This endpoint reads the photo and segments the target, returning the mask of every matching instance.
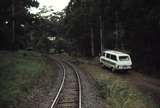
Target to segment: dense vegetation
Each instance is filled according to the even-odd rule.
[[[48,50],[52,47],[56,45],[48,40],[48,37],[55,37],[55,35],[60,35],[63,33],[62,22],[63,17],[64,13],[62,12],[56,12],[55,13],[53,9],[48,9],[44,5],[37,14],[33,14],[29,12],[31,7],[35,7],[37,8],[39,4],[37,0],[8,0],[6,1],[1,1],[0,4],[0,12],[1,16],[0,27],[1,25],[0,32],[0,36],[1,34],[0,41],[0,50],[8,50],[27,49],[34,49],[43,52],[49,51]]]
[[[159,41],[160,29],[160,14],[159,16],[160,8],[160,1],[156,0],[98,0],[71,0],[67,8],[65,9],[66,15],[64,22],[65,30],[65,35],[72,45],[72,50],[78,52],[82,55],[89,56],[93,55],[97,55],[101,52],[100,39],[101,35],[103,44],[102,49],[111,49],[126,50],[130,52],[133,58],[134,62],[145,65],[147,67],[154,67],[154,69],[158,69],[160,65],[160,51],[159,53],[160,45]]]
[[[121,73],[118,72],[116,73],[109,72],[107,68],[103,68],[98,65],[97,64],[95,60],[88,60],[81,57],[75,57],[64,54],[63,57],[64,57],[69,61],[77,65],[81,70],[81,71],[85,73],[85,75],[89,77],[89,78],[95,86],[97,88],[99,95],[104,101],[106,108],[159,108],[159,102],[157,101],[158,102],[154,101],[157,99],[152,95],[151,95],[153,91],[151,90],[150,94],[146,92],[139,88],[143,88],[144,85],[140,85],[140,87],[137,86],[133,83],[137,80],[126,80],[128,79],[132,79],[131,76],[132,78],[131,74]],[[142,78],[143,80],[143,77],[139,78],[138,75],[134,77],[138,77],[137,79]],[[150,91],[150,89],[147,90]]]
[[[28,48],[37,50],[43,52],[48,52],[52,48],[56,48],[60,53],[62,48],[69,53],[71,52],[83,56],[96,56],[100,54],[102,50],[107,49],[113,49],[124,50],[128,52],[132,55],[133,60],[135,64],[140,66],[142,65],[146,67],[153,68],[155,73],[159,70],[160,62],[160,52],[158,51],[160,48],[159,38],[160,30],[160,1],[156,0],[98,0],[70,0],[69,4],[64,10],[64,12],[55,12],[51,9],[47,9],[46,7],[42,8],[40,12],[34,15],[29,12],[28,8],[33,7],[38,7],[38,2],[35,0],[9,0],[5,1],[0,1],[0,12],[1,16],[0,25],[1,26],[0,31],[0,49],[24,49]],[[58,37],[56,41],[52,42],[48,40],[48,37]],[[43,14],[50,12],[47,16]],[[148,70],[149,73],[153,73],[152,71]]]
[[[8,52],[4,51],[6,52],[0,52],[0,62],[1,60],[0,67],[0,106],[3,108],[31,108],[31,107],[39,105],[41,98],[42,100],[43,95],[46,96],[53,85],[53,81],[56,76],[56,70],[55,66],[52,65],[52,66],[47,63],[47,59],[43,57],[42,56],[41,54],[33,52],[20,51],[13,53]],[[51,70],[54,69],[55,71]]]
[[[158,104],[154,103],[153,98],[150,97],[145,94],[144,94],[138,89],[132,86],[131,85],[131,84],[122,78],[122,77],[114,75],[115,74],[105,73],[107,72],[103,69],[98,67],[99,66],[92,65],[88,63],[82,63],[84,64],[80,64],[80,67],[85,70],[86,74],[88,74],[94,79],[96,84],[95,84],[98,90],[100,95],[106,102],[106,108],[159,108]]]
[[[33,7],[38,7],[38,2],[35,0],[5,0],[7,1],[2,0],[1,2],[0,0],[0,15],[1,13],[0,22],[0,36],[1,34],[0,41],[0,49],[7,49],[24,48],[26,46],[28,39],[28,38],[27,34],[29,33],[28,30],[28,25],[30,25],[32,23],[33,19],[32,15],[29,13],[28,8]]]
[[[147,67],[147,72],[155,75],[159,75],[160,65],[160,51],[159,53],[160,45],[159,41],[160,29],[160,1],[156,0],[70,0],[69,4],[64,10],[64,12],[55,12],[54,10],[43,7],[40,12],[34,15],[29,12],[29,7],[38,7],[39,3],[35,0],[8,0],[4,1],[0,1],[0,50],[13,50],[24,49],[37,50],[44,53],[48,52],[52,48],[56,49],[59,52],[65,51],[76,55],[92,57],[97,56],[105,49],[111,49],[124,50],[130,53],[133,59],[133,63],[141,67]],[[46,77],[50,77],[53,75],[43,73],[46,69],[46,65],[43,61],[41,56],[37,57],[23,53],[16,52],[12,53],[0,52],[0,61],[1,59],[0,68],[0,106],[6,107],[21,107],[18,101],[23,101],[33,87],[35,78],[41,76],[49,75]],[[106,89],[108,90],[111,88],[105,88],[111,80],[111,87],[114,80],[103,79],[99,76],[99,72],[94,71],[98,78],[97,84],[102,90],[102,95]],[[120,99],[115,102],[120,100],[120,104],[124,104],[121,99],[122,94],[114,95],[113,99]],[[119,86],[117,91],[115,88],[115,93],[119,93],[119,89],[127,89]],[[56,37],[56,40],[50,41],[48,37]],[[133,98],[144,99],[140,96],[134,97]],[[123,92],[130,92],[128,89]],[[146,106],[147,104],[142,102],[142,104]],[[132,95],[136,92],[131,91]],[[114,101],[110,102],[113,106]],[[130,94],[129,94],[125,97],[128,98]],[[44,15],[49,12],[51,14]],[[154,69],[152,73],[151,69]]]

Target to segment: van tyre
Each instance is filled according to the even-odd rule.
[[[128,73],[128,70],[124,70],[124,73]]]
[[[115,68],[112,67],[111,70],[113,72],[117,71],[115,69]]]
[[[102,62],[102,68],[105,68],[105,66]]]

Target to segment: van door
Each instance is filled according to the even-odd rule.
[[[104,65],[105,57],[105,52],[103,52],[100,58],[100,63],[103,63]]]
[[[113,67],[113,63],[114,63],[111,59],[111,54],[107,53],[106,52],[105,58],[103,62],[104,65],[110,68]]]
[[[115,68],[116,67],[117,57],[118,56],[110,54],[110,56],[108,60],[107,59],[108,63],[108,66],[111,68]]]

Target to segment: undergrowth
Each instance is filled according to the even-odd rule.
[[[42,77],[46,76],[46,69],[47,71],[50,67],[45,63],[45,59],[41,56],[41,54],[35,52],[20,51],[16,52],[8,52],[0,53],[0,95],[0,106],[4,108],[11,108],[9,107],[16,108],[14,107],[18,108],[22,101],[25,101],[30,98],[27,97],[32,94],[33,96],[32,92],[35,87],[36,86],[40,86],[40,84],[38,83],[42,78]],[[43,84],[44,80],[40,82]]]
[[[99,94],[105,101],[106,99],[106,107],[109,108],[158,108],[158,107],[153,101],[150,97],[146,96],[134,87],[130,85],[129,84],[127,81],[125,81],[119,77],[112,74],[106,74],[105,71],[97,66],[89,64],[87,64],[83,63],[85,64],[80,64],[80,67],[86,71],[84,72],[87,72],[92,76],[96,83],[97,89],[99,90]]]

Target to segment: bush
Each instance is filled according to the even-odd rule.
[[[106,104],[107,108],[158,108],[158,107],[153,101],[150,97],[146,96],[141,92],[134,87],[130,85],[127,81],[125,81],[119,77],[114,75],[115,74],[106,74],[106,72],[102,69],[94,65],[88,64],[80,64],[81,69],[82,68],[92,76],[96,83],[96,86],[98,90],[101,97],[106,100]]]

